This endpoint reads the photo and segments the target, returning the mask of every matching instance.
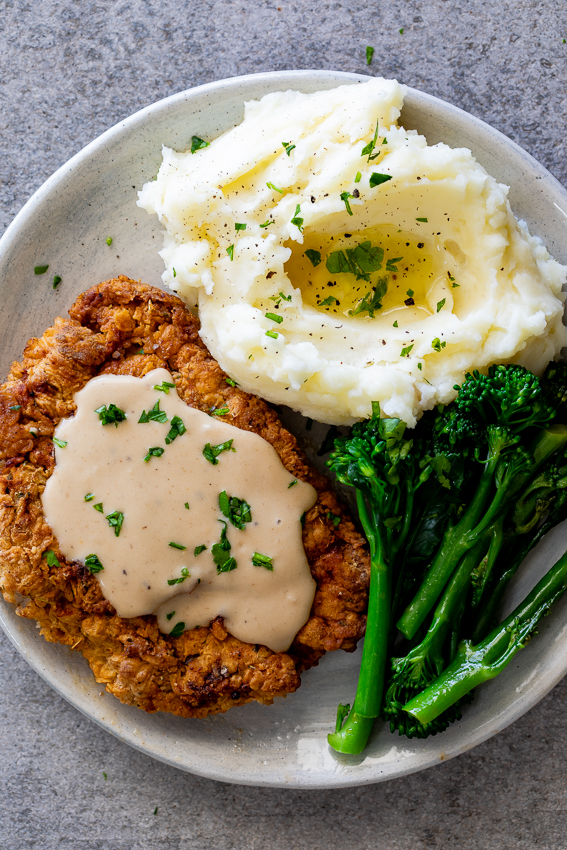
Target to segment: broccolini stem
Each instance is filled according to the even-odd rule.
[[[356,493],[358,510],[362,525],[369,542],[371,558],[370,565],[370,580],[367,622],[358,683],[354,704],[346,721],[340,730],[328,735],[328,743],[337,751],[343,753],[358,754],[364,749],[371,731],[374,719],[380,715],[382,702],[388,647],[390,608],[390,581],[389,568],[384,556],[380,537],[375,524],[370,518],[365,499],[361,491],[357,489]]]
[[[462,641],[455,659],[445,672],[424,691],[405,705],[404,709],[423,724],[429,723],[478,685],[497,676],[524,645],[534,631],[539,621],[548,611],[551,606],[567,590],[567,551],[550,569],[523,601],[485,640],[475,646],[469,641]]]

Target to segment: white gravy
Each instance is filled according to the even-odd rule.
[[[55,445],[56,464],[42,497],[44,513],[67,560],[84,561],[95,554],[103,568],[96,575],[104,594],[122,618],[156,613],[160,629],[166,633],[207,625],[220,614],[230,634],[246,642],[266,645],[274,651],[284,651],[308,619],[316,587],[303,550],[300,517],[317,501],[314,487],[296,479],[284,468],[274,448],[262,438],[187,406],[172,387],[167,394],[154,386],[174,382],[170,373],[160,368],[141,378],[108,374],[93,379],[75,396],[76,414],[58,425],[54,438],[65,446]],[[251,519],[238,528],[221,511],[218,495],[223,492],[249,504]],[[217,560],[233,558],[237,567],[219,573],[211,550],[225,528],[230,549],[216,549]],[[113,404],[126,414],[126,420],[104,425],[95,410]],[[138,422],[143,411],[149,412],[158,400],[168,422]],[[217,454],[215,465],[202,454],[206,445],[217,447],[232,439],[232,446]],[[186,431],[165,444],[174,416],[181,418]],[[150,448],[163,449],[163,453],[144,460]],[[195,555],[196,546],[207,548]]]

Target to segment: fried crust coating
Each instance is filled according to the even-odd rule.
[[[274,410],[262,400],[230,385],[198,335],[199,323],[177,297],[122,276],[91,288],[77,299],[67,320],[59,317],[41,338],[28,341],[22,363],[14,363],[6,382],[0,388],[0,588],[6,600],[16,604],[19,615],[37,620],[46,640],[66,644],[84,654],[97,680],[122,701],[150,712],[164,711],[185,717],[201,717],[252,701],[268,703],[299,688],[301,671],[315,665],[326,650],[353,650],[364,631],[369,568],[366,544],[325,478],[309,466],[294,437],[281,424]],[[53,433],[60,420],[75,413],[73,397],[92,377],[104,373],[141,376],[160,366],[171,371],[180,397],[189,405],[208,413],[214,408],[229,407],[223,421],[260,435],[273,445],[287,471],[316,487],[319,499],[304,519],[303,544],[317,588],[311,614],[288,651],[277,653],[264,646],[246,644],[228,634],[220,617],[207,628],[190,629],[175,639],[160,633],[154,616],[120,618],[102,594],[97,580],[81,562],[67,562],[43,516],[41,495],[54,466]],[[46,552],[54,552],[60,565],[48,565]],[[328,513],[342,517],[337,527]]]

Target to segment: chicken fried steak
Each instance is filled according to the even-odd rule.
[[[326,650],[353,650],[364,631],[369,565],[365,542],[325,478],[312,468],[269,404],[232,386],[198,336],[198,321],[177,297],[122,276],[93,287],[78,298],[67,319],[58,318],[41,338],[28,341],[22,363],[14,363],[6,382],[0,388],[0,588],[6,600],[16,604],[18,615],[37,620],[46,640],[63,643],[82,652],[99,682],[122,701],[149,711],[165,711],[185,717],[202,717],[254,700],[266,704],[299,688],[300,672],[316,664]],[[74,414],[73,396],[94,376],[105,373],[141,376],[160,366],[171,371],[180,397],[189,405],[205,412],[227,406],[229,410],[223,421],[260,435],[274,447],[287,471],[316,487],[319,499],[305,517],[302,541],[317,588],[310,616],[287,652],[274,652],[264,646],[246,644],[227,633],[220,616],[209,626],[186,631],[176,638],[160,633],[154,616],[119,618],[101,592],[98,581],[81,562],[67,562],[42,514],[41,495],[54,466],[53,433],[60,420]],[[333,515],[342,517],[336,526]]]

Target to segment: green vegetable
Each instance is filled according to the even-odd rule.
[[[185,622],[178,622],[174,627],[168,635],[175,638],[180,637],[183,633],[185,629]]]
[[[190,148],[192,155],[199,150],[203,149],[209,146],[210,143],[207,142],[193,134],[191,142],[191,148]]]
[[[228,407],[226,406],[222,406],[224,407],[216,408],[211,408],[210,413],[211,416],[222,416],[227,415],[230,411]]]
[[[186,579],[190,577],[190,573],[186,567],[181,568],[181,574],[178,578],[167,580],[167,585],[171,586],[183,583]],[[184,549],[187,547],[180,547]],[[173,544],[168,544],[171,545]]]
[[[239,386],[239,384],[232,379],[228,377],[224,379],[228,385],[235,388]]]
[[[425,217],[418,218],[420,217],[416,218],[416,221],[422,223],[428,223],[428,219]]]
[[[106,516],[110,527],[114,528],[114,533],[117,538],[120,534],[120,533],[124,520],[124,513],[119,511],[115,511]]]
[[[144,409],[137,423],[146,423],[150,421],[156,421],[162,423],[168,422],[168,418],[165,412],[160,410],[160,400],[158,399],[151,410],[147,412]]]
[[[310,261],[313,267],[317,267],[321,262],[321,253],[313,249],[307,249],[304,253]]]
[[[345,204],[348,215],[352,216],[353,214],[352,210],[350,206],[349,199],[355,197],[350,193],[345,191],[340,194],[341,201],[342,199]]]
[[[59,284],[61,283],[62,279],[62,277],[58,275],[55,275],[53,280],[52,289],[56,289]]]
[[[209,443],[206,444],[203,450],[203,455],[211,464],[216,465],[219,463],[218,456],[225,451],[237,451],[232,448],[233,438],[220,444],[213,446]]]
[[[375,49],[375,48],[371,46],[367,46],[366,49],[366,64],[370,66],[372,59]]]
[[[211,552],[213,560],[217,567],[217,574],[225,572],[229,572],[237,568],[237,563],[235,558],[230,556],[231,545],[227,537],[227,523],[221,520],[219,520],[223,525],[219,542],[214,544],[211,548]]]
[[[353,316],[358,315],[364,312],[368,312],[370,318],[374,318],[375,312],[382,308],[382,300],[387,291],[387,286],[388,280],[386,276],[378,279],[372,291],[367,293],[355,308],[349,311],[349,315]]]
[[[186,550],[187,547],[181,544],[179,544],[175,542],[169,542],[169,546],[176,549],[181,550]]]
[[[166,615],[166,618],[168,621],[172,619],[175,614],[175,611],[172,611]]]
[[[265,335],[269,337],[277,340],[279,335],[278,333],[270,330],[268,331],[266,331]]]
[[[154,385],[155,390],[163,392],[168,396],[170,388],[175,388],[175,383],[164,381],[158,385]]]
[[[266,186],[269,188],[281,194],[284,194],[284,190],[281,189],[277,187],[272,183],[267,181]]]
[[[438,313],[441,309],[442,309],[446,302],[446,300],[445,298],[437,302],[436,312]]]
[[[199,554],[207,549],[207,546],[203,544],[196,546],[194,550],[194,555],[195,557],[199,555]]]
[[[112,245],[113,241],[112,237],[107,237],[106,239],[106,243],[109,247]]]
[[[164,454],[164,449],[160,447],[152,447],[148,449],[148,452],[144,458],[144,462],[149,462],[152,457],[160,457]]]
[[[89,493],[85,495],[84,500],[85,502],[89,502],[93,500],[94,499],[94,495],[93,493]]]
[[[52,440],[59,448],[63,448],[67,446],[68,443],[53,436]]]
[[[436,338],[432,341],[431,346],[434,351],[439,352],[446,347],[446,341],[441,342],[439,338]]]
[[[93,553],[89,555],[85,558],[85,565],[89,570],[91,574],[97,573],[103,570],[104,568],[97,555]]]
[[[331,306],[336,303],[337,304],[339,303],[337,299],[333,296],[329,296],[322,301],[318,303],[318,306]]]
[[[171,420],[171,426],[169,431],[165,438],[166,445],[171,444],[177,437],[182,435],[186,432],[186,428],[181,418],[177,416],[173,416]]]
[[[234,257],[234,244],[232,244],[226,249],[226,253],[227,253],[231,261],[233,261]]]
[[[303,232],[304,219],[299,215],[301,211],[300,204],[297,204],[293,218],[291,219],[291,223],[295,225],[299,230],[301,232]]]
[[[361,152],[361,156],[368,156],[368,162],[375,160],[380,153],[374,153],[377,141],[378,133],[379,126],[377,121],[373,139],[363,148]]]
[[[49,265],[40,265],[34,267],[34,274],[37,275],[41,275],[47,272]]]
[[[273,560],[271,557],[254,552],[252,559],[252,564],[255,566],[262,567],[270,571],[273,571]]]
[[[361,179],[362,175],[360,171],[359,170],[356,174],[354,181],[355,183],[359,183]]]
[[[409,357],[409,355],[414,346],[414,344],[402,348],[400,355],[402,357]]]
[[[102,502],[94,505],[93,506],[95,510],[101,513],[104,513],[103,503]]]
[[[293,144],[289,142],[282,142],[282,146],[283,146],[288,157],[289,157],[291,153],[296,146]]]
[[[127,418],[125,412],[123,411],[115,405],[111,403],[108,407],[104,405],[93,411],[98,414],[100,420],[103,425],[114,424],[117,428],[119,422],[123,421]]]
[[[61,565],[55,553],[51,550],[46,550],[46,559],[48,566],[52,567],[55,566],[60,567]]]
[[[251,522],[251,507],[245,500],[230,496],[223,490],[219,495],[219,506],[221,511],[225,517],[230,520],[231,524],[240,530],[244,530],[245,524]]]
[[[375,172],[370,176],[369,183],[370,188],[373,188],[382,184],[392,179],[393,176]]]
[[[279,324],[283,323],[283,317],[280,315],[274,314],[276,313],[267,312],[265,315],[266,318],[271,320]]]
[[[399,257],[397,258],[392,258],[387,260],[386,267],[386,272],[394,273],[398,271],[398,268],[396,264],[402,261],[403,257]]]
[[[354,247],[330,253],[326,261],[326,268],[331,274],[348,273],[356,275],[356,280],[363,279],[370,282],[370,274],[381,269],[385,251],[379,246],[372,246],[370,241],[366,241]]]
[[[247,225],[245,224],[247,223],[235,223],[235,230],[237,231],[241,231],[246,230]]]

